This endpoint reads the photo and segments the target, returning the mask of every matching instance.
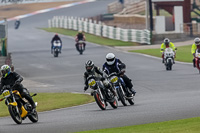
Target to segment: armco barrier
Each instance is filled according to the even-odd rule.
[[[49,28],[54,28],[52,27],[70,29],[75,30],[79,30],[83,31],[87,33],[93,34],[99,36],[107,37],[107,38],[119,40],[124,41],[136,42],[140,43],[151,44],[150,39],[150,31],[148,30],[144,30],[126,29],[116,28],[111,26],[107,26],[99,22],[94,21],[93,23],[91,19],[88,19],[82,18],[63,16],[54,16],[53,19],[49,20],[48,22]]]

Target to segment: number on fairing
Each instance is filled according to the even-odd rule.
[[[10,95],[10,94],[9,90],[5,90],[4,92],[3,90],[3,96],[5,97],[9,97]]]
[[[112,83],[116,83],[118,81],[118,77],[117,76],[113,76],[112,78],[111,76],[111,81]]]
[[[94,79],[90,79],[88,83],[90,86],[95,86],[96,82]]]

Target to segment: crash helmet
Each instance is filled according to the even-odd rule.
[[[167,45],[170,43],[170,40],[167,38],[164,39],[164,44]]]
[[[200,37],[199,39],[198,37],[194,39],[195,45],[200,45]]]
[[[81,34],[84,32],[80,30],[77,32]]]
[[[85,66],[87,72],[92,72],[94,69],[94,64],[91,60],[87,60],[89,61],[86,61]]]
[[[10,74],[11,70],[11,69],[9,65],[3,65],[1,68],[1,74],[4,79],[6,77]]]
[[[106,61],[108,65],[113,65],[115,61],[115,55],[112,53],[108,53],[106,56]]]

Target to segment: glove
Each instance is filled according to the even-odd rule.
[[[84,89],[85,92],[88,88],[88,86],[85,86]]]
[[[21,82],[22,81],[16,80],[15,83],[17,85],[19,85]]]

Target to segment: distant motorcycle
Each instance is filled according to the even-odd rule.
[[[76,45],[77,49],[77,51],[81,54],[83,54],[83,52],[85,49],[85,41],[81,40],[80,39],[77,43],[77,47]]]
[[[118,107],[118,103],[114,95],[110,90],[111,89],[106,89],[103,84],[102,81],[96,80],[96,77],[94,75],[90,75],[87,79],[88,80],[88,84],[93,91],[92,90],[92,95],[93,95],[98,106],[103,110],[107,109],[106,108],[107,102],[111,104],[110,105],[114,108],[117,108]]]
[[[21,94],[16,90],[12,90],[12,87],[7,87],[2,90],[2,94],[4,98],[0,99],[0,101],[3,101],[5,98],[5,104],[7,105],[8,109],[9,112],[12,118],[17,124],[21,124],[23,119],[24,120],[27,116],[33,123],[36,123],[38,120],[38,115],[36,110],[31,108],[33,107],[31,105],[25,98],[22,98]],[[32,97],[37,95],[38,94],[34,94]],[[15,86],[14,84],[13,88]],[[37,106],[37,103],[36,104]]]
[[[200,74],[200,64],[199,66],[200,60],[200,49],[197,49],[195,55],[195,65],[199,72]]]
[[[20,21],[18,20],[16,20],[15,25],[15,29],[18,29],[20,25]]]
[[[128,102],[132,105],[134,105],[134,97],[130,91],[125,84],[124,80],[119,76],[118,75],[115,71],[114,73],[109,74],[108,78],[109,80],[112,84],[114,88],[117,93],[117,96],[118,98],[124,106],[127,106],[126,100],[128,100]],[[131,97],[130,95],[131,93]]]
[[[53,53],[54,57],[58,57],[59,53],[60,53],[61,45],[61,41],[59,40],[55,40],[53,43]]]
[[[164,52],[164,63],[167,71],[168,70],[172,70],[172,66],[174,62],[175,53],[174,53],[173,49],[169,47],[170,48],[166,48]]]

